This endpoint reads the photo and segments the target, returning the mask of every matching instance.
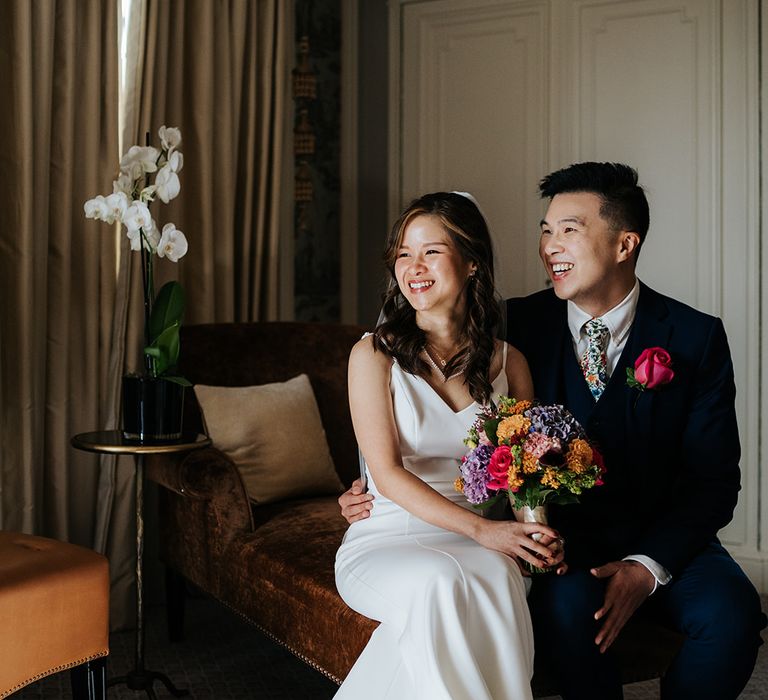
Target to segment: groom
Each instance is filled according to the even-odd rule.
[[[635,265],[649,225],[648,203],[634,170],[624,164],[580,163],[548,175],[540,182],[540,194],[551,201],[541,225],[540,254],[554,289],[507,302],[508,341],[526,354],[539,400],[567,405],[602,451],[607,469],[604,486],[584,494],[579,505],[551,509],[551,522],[566,539],[569,574],[537,578],[530,597],[537,649],[545,650],[559,672],[564,698],[622,698],[621,685],[608,649],[633,613],[654,615],[686,636],[683,646],[662,682],[662,698],[735,699],[751,676],[764,620],[755,588],[717,540],[717,532],[730,521],[740,485],[738,437],[734,403],[733,367],[722,322],[652,290],[635,278]],[[627,373],[643,355],[645,360],[635,371],[635,380],[647,384],[644,388],[629,385]]]
[[[551,201],[541,225],[540,254],[554,289],[507,301],[507,337],[528,359],[537,397],[545,403],[562,403],[571,410],[603,452],[607,469],[605,485],[584,494],[579,505],[551,507],[550,520],[565,538],[569,572],[564,576],[538,576],[529,598],[538,652],[545,654],[559,675],[564,699],[621,699],[621,685],[609,648],[632,614],[653,615],[685,634],[685,642],[662,682],[662,696],[668,700],[736,698],[752,673],[763,624],[759,598],[746,576],[717,541],[716,532],[730,521],[739,488],[739,443],[735,416],[733,370],[722,322],[651,290],[635,278],[635,265],[649,225],[648,204],[634,170],[622,164],[580,163],[548,175],[540,184],[541,196]],[[354,487],[339,499],[344,516],[351,522],[369,513],[371,498]],[[627,385],[627,371],[643,353],[647,358],[634,377],[647,385],[643,390]]]

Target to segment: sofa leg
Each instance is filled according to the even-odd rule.
[[[73,700],[106,700],[106,657],[101,657],[72,668],[70,672]]]
[[[168,635],[171,642],[178,642],[183,640],[184,632],[185,599],[186,595],[186,583],[184,577],[171,567],[166,566],[165,580],[166,588],[166,602]]]

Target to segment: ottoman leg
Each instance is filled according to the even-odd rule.
[[[72,695],[73,700],[106,700],[106,657],[100,657],[71,669],[70,673],[71,677]]]

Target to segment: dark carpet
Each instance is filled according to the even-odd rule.
[[[156,605],[147,610],[145,664],[148,669],[164,672],[178,687],[190,689],[190,700],[329,700],[335,693],[336,685],[263,635],[228,609],[211,600],[197,597],[188,600],[184,642],[170,644],[166,633],[164,608]],[[27,687],[13,696],[13,700],[70,699],[69,672],[49,677]],[[111,634],[108,676],[124,675],[133,666],[135,645],[133,631]],[[741,696],[741,700],[755,700],[768,698],[768,643],[761,648],[757,667],[749,684]],[[658,681],[651,681],[625,686],[625,700],[653,700],[658,698]],[[130,690],[123,686],[114,686],[108,690],[109,700],[133,700],[147,697],[144,692]],[[158,700],[172,697],[160,683],[155,683],[155,690]],[[768,598],[763,598],[763,608],[768,611]]]

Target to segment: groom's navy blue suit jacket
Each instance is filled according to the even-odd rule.
[[[644,554],[658,561],[675,577],[731,518],[740,485],[739,459],[740,451],[735,411],[733,369],[723,322],[641,285],[635,320],[622,355],[601,398],[596,404],[587,387],[577,361],[567,323],[567,305],[550,290],[507,301],[507,340],[525,354],[531,370],[536,397],[545,403],[562,403],[575,415],[604,455],[607,471],[604,485],[583,494],[579,505],[551,506],[550,521],[566,539],[569,564],[588,566],[602,564],[632,554]],[[626,385],[626,371],[646,347],[663,347],[671,355],[675,376],[671,383],[659,389],[641,392]]]

